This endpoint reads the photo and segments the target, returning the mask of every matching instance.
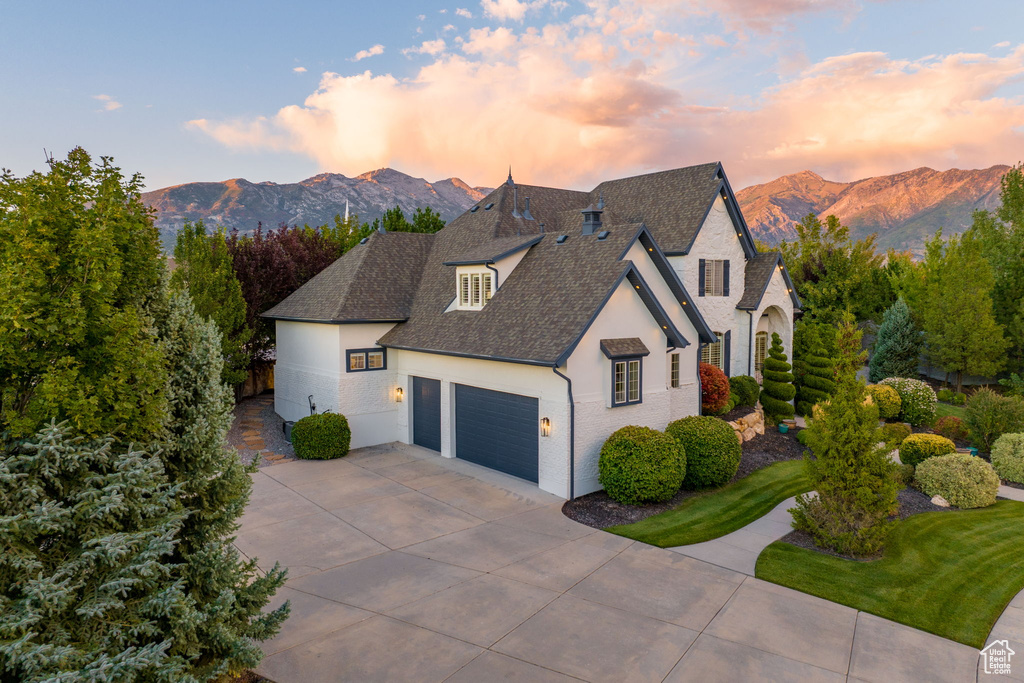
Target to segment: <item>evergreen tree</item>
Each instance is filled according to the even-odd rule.
[[[813,407],[829,398],[835,390],[834,371],[834,362],[827,354],[819,338],[815,336],[811,350],[806,355],[804,361],[805,370],[798,391],[796,408],[798,413],[805,416],[810,415]]]
[[[177,291],[187,290],[197,313],[213,321],[221,333],[221,354],[224,360],[222,380],[231,386],[245,381],[250,360],[244,348],[253,333],[246,325],[246,305],[239,282],[232,265],[232,259],[227,247],[225,230],[221,229],[209,236],[202,221],[193,224],[186,220],[182,228],[178,231],[174,254],[176,267],[171,277],[171,287]]]
[[[441,230],[445,226],[445,222],[441,219],[440,214],[434,211],[428,206],[415,210],[411,227],[411,232],[424,233],[435,233]]]
[[[763,387],[760,397],[760,401],[767,415],[776,420],[791,418],[794,414],[794,408],[789,402],[793,400],[796,390],[792,382],[794,378],[784,350],[781,339],[777,333],[773,333],[771,346],[764,362],[763,379]]]
[[[166,375],[148,309],[158,293],[163,266],[158,235],[148,210],[140,200],[141,177],[126,180],[108,157],[95,166],[86,151],[76,147],[64,161],[51,161],[48,172],[17,178],[7,170],[0,177],[0,430],[9,429],[14,436],[30,436],[53,418],[69,421],[76,434],[122,436],[128,439],[144,439],[160,428],[164,413],[162,390]]]
[[[45,426],[35,437],[17,442],[6,431],[0,438],[0,531],[4,549],[0,556],[0,680],[30,682],[41,681],[189,681],[187,659],[171,652],[172,642],[160,627],[167,621],[191,623],[198,618],[170,562],[186,513],[176,502],[182,488],[169,485],[159,459],[133,448],[114,448],[111,438],[94,444],[70,435],[69,424]]]
[[[940,232],[926,244],[925,283],[928,304],[922,312],[928,355],[934,363],[946,371],[956,373],[956,391],[962,391],[962,378],[964,374],[991,376],[1003,369],[1007,344],[1001,327],[995,320],[991,295],[993,284],[992,269],[982,253],[980,241],[969,231],[944,243]]]
[[[920,333],[913,321],[909,307],[901,296],[885,313],[882,324],[879,329],[874,352],[869,365],[869,378],[871,382],[876,383],[888,377],[900,377],[917,378],[921,345]]]
[[[172,561],[185,591],[201,617],[191,621],[176,620],[168,623],[171,653],[189,658],[191,674],[200,680],[211,680],[223,674],[255,666],[262,656],[258,642],[273,635],[288,613],[288,604],[265,616],[260,611],[284,580],[284,573],[276,568],[263,577],[258,575],[255,562],[241,559],[231,540],[250,495],[251,479],[233,449],[226,448],[226,435],[232,420],[233,397],[221,378],[222,361],[219,334],[212,321],[199,317],[186,293],[173,295],[161,331],[170,370],[167,394],[171,409],[160,452],[169,480],[181,490],[181,499],[188,512]]]
[[[858,556],[871,554],[880,550],[891,527],[886,518],[897,510],[897,491],[896,466],[888,457],[888,447],[878,445],[883,441],[878,424],[878,408],[865,402],[865,385],[856,378],[856,370],[863,362],[863,355],[859,350],[860,333],[848,319],[840,327],[840,346],[845,355],[836,366],[839,372],[836,390],[829,401],[821,405],[820,417],[812,421],[806,433],[811,452],[805,455],[805,470],[815,492],[798,496],[797,507],[793,508],[794,528],[808,532],[818,544],[844,554]]]

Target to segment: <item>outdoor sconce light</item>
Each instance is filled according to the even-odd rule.
[[[549,418],[545,417],[541,419],[541,434],[544,438],[550,436],[551,430],[551,423]]]
[[[395,400],[400,403],[403,401],[404,391],[402,387],[398,387],[395,391]]]

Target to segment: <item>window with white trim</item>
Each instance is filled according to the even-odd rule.
[[[357,372],[386,369],[386,350],[381,348],[373,348],[371,349],[351,349],[346,351],[347,361],[347,372]]]
[[[458,309],[478,310],[483,307],[490,299],[493,293],[493,274],[489,272],[471,272],[458,274]]]
[[[676,388],[680,387],[680,353],[672,353],[670,356],[670,388]]]
[[[763,366],[767,355],[768,341],[768,335],[766,331],[756,332],[755,338],[754,361],[754,367],[757,372],[763,371]]]
[[[724,260],[705,260],[705,296],[724,296]]]
[[[613,361],[613,380],[612,407],[642,403],[642,358],[626,358]]]
[[[701,362],[712,365],[723,370],[722,333],[718,332],[713,332],[717,339],[716,342],[708,344],[701,349]]]

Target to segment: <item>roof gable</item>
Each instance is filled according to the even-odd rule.
[[[744,292],[735,308],[742,310],[755,310],[759,308],[764,295],[776,270],[780,271],[793,304],[794,308],[800,308],[801,304],[780,252],[764,252],[758,254],[746,262],[744,277]]]

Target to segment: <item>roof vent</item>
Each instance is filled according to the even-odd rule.
[[[600,230],[602,223],[601,217],[603,212],[604,205],[603,192],[597,204],[593,204],[582,210],[583,220],[582,235],[591,235]]]
[[[568,238],[568,235],[561,235],[556,238],[556,243],[558,244],[562,244],[566,242]]]
[[[484,209],[485,211],[490,209],[493,208],[494,204],[493,202],[489,203],[484,207]]]
[[[360,240],[359,244],[365,244],[367,243],[369,238],[367,237],[365,237]]]
[[[600,242],[604,240],[610,235],[610,231],[605,230],[598,233],[597,238]]]
[[[522,213],[522,217],[526,220],[534,220],[530,212],[530,198],[526,196],[525,201],[525,207]]]
[[[475,213],[480,208],[479,205],[475,205],[477,206],[473,206],[470,210],[470,213]]]

